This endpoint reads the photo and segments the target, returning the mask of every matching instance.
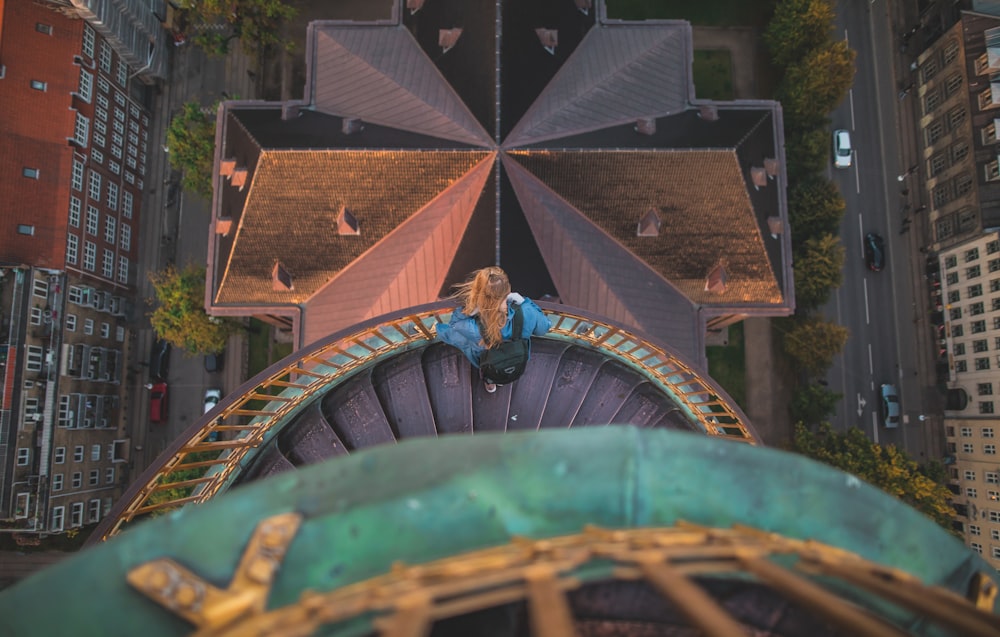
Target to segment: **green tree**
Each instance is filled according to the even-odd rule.
[[[851,85],[855,71],[855,52],[849,48],[846,42],[841,40],[829,43],[811,52],[799,61],[789,66],[777,92],[787,121],[791,121],[793,129],[801,130],[822,127],[827,115],[842,101]]]
[[[813,128],[803,131],[796,132],[791,128],[786,119],[786,160],[789,183],[793,184],[813,176],[823,171],[829,161],[831,150],[830,132],[825,128]]]
[[[821,318],[810,317],[794,321],[791,328],[783,335],[782,343],[784,351],[798,370],[809,375],[820,374],[830,367],[834,357],[844,348],[850,332],[845,327],[825,321]]]
[[[193,354],[204,354],[222,351],[230,335],[242,329],[241,325],[233,320],[211,317],[204,311],[205,287],[205,269],[190,265],[181,270],[169,265],[165,270],[149,274],[149,278],[154,287],[157,306],[150,316],[151,324],[157,336]]]
[[[806,239],[837,234],[845,211],[845,202],[835,184],[822,175],[814,174],[791,185],[788,192],[788,207],[791,226],[796,243],[803,243]]]
[[[192,191],[206,198],[210,198],[212,194],[212,182],[215,136],[215,113],[218,108],[218,103],[207,109],[203,109],[197,101],[189,101],[182,106],[181,112],[173,117],[167,129],[167,142],[168,156],[172,167],[183,172],[182,184],[185,190]]]
[[[293,18],[298,11],[284,0],[182,0],[181,6],[190,22],[207,25],[223,25],[229,32],[211,34],[203,31],[193,38],[196,43],[205,47],[207,52],[225,55],[232,39],[239,39],[245,52],[252,56],[258,49],[281,45],[290,51],[293,41],[283,37],[280,28],[283,22]]]
[[[774,15],[768,24],[763,34],[763,40],[775,64],[785,67],[803,58],[812,51],[829,42],[834,20],[833,8],[828,0],[783,0],[776,6]]]
[[[801,310],[810,310],[818,307],[827,301],[831,290],[841,285],[845,251],[837,236],[830,234],[825,234],[818,237],[807,239],[796,246],[793,266],[795,285],[796,303]]]
[[[818,384],[805,384],[796,388],[793,393],[789,411],[793,422],[800,422],[810,425],[818,424],[824,421],[835,412],[837,404],[844,395],[831,391],[825,387]]]
[[[801,424],[796,425],[793,446],[794,451],[854,475],[917,509],[951,532],[954,510],[950,505],[951,493],[943,484],[932,479],[904,452],[891,445],[883,446],[873,443],[860,429],[852,428],[845,433],[836,433],[828,423],[823,423],[813,432]]]

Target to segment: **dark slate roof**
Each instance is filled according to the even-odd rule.
[[[332,278],[491,154],[487,151],[409,151],[336,150],[330,151],[262,151],[253,174],[248,179],[246,202],[214,300],[220,304],[301,303],[310,297]],[[344,205],[358,219],[361,235],[338,235],[335,230],[335,217]],[[272,291],[271,272],[275,261],[280,261],[293,277],[294,290]]]
[[[685,110],[694,92],[691,71],[692,49],[690,24],[678,23],[670,25],[647,25],[635,24],[596,27],[590,30],[572,55],[504,141],[504,147],[515,147],[603,128],[644,117],[660,117]]]
[[[783,296],[769,261],[737,156],[734,150],[688,151],[594,151],[514,151],[508,154],[609,235],[683,292],[686,297],[699,305],[783,304]],[[656,209],[663,223],[658,237],[637,237],[637,222],[651,207]],[[729,276],[725,292],[715,294],[705,290],[706,276],[722,260]]]
[[[434,65],[427,57],[411,34],[402,26],[342,26],[313,24],[312,42],[315,48],[311,71],[314,75],[310,84],[313,94],[307,97],[318,110],[336,115],[360,118],[374,123],[469,144],[491,145],[492,139]]]

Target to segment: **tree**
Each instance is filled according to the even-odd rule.
[[[186,351],[196,354],[216,353],[224,349],[228,336],[242,329],[241,325],[233,320],[211,317],[204,311],[205,283],[205,269],[190,265],[180,271],[171,265],[162,271],[149,274],[158,305],[150,315],[151,324],[157,336]]]
[[[281,45],[290,51],[293,41],[283,37],[280,27],[283,22],[297,15],[297,10],[282,0],[182,0],[181,7],[185,12],[189,21],[206,25],[221,25],[229,31],[224,34],[203,32],[195,36],[195,42],[206,47],[206,51],[215,54],[226,54],[231,39],[239,39],[245,52],[249,55],[255,54],[258,47],[267,47]]]
[[[819,384],[805,384],[796,388],[793,393],[789,411],[793,422],[797,422],[812,425],[818,424],[824,421],[835,412],[837,404],[844,395],[834,392]]]
[[[839,238],[832,234],[825,234],[819,237],[807,239],[796,246],[793,266],[796,298],[799,308],[803,310],[813,309],[825,303],[832,289],[840,286],[845,253],[844,247],[840,243]]]
[[[192,191],[206,198],[210,198],[212,194],[212,181],[215,141],[215,119],[214,114],[218,108],[218,103],[207,109],[203,109],[197,101],[189,101],[182,106],[181,112],[173,117],[167,129],[167,146],[170,163],[173,168],[183,172],[182,186],[187,190]]]
[[[836,234],[839,229],[845,209],[845,202],[835,184],[820,174],[814,174],[790,186],[788,194],[788,207],[791,226],[796,243],[803,243],[806,239]]]
[[[786,160],[789,183],[793,184],[813,176],[823,171],[828,163],[831,152],[830,132],[825,128],[813,128],[803,131],[796,131],[792,129],[786,119]]]
[[[783,0],[776,6],[774,15],[764,31],[763,38],[775,64],[785,67],[807,56],[811,51],[828,43],[833,26],[834,15],[832,6],[828,0]]]
[[[849,336],[848,328],[817,318],[811,317],[794,321],[792,327],[783,335],[783,349],[797,369],[807,374],[820,374],[830,367],[834,358],[843,348]]]
[[[928,477],[926,469],[922,469],[904,452],[891,445],[883,446],[873,443],[860,429],[852,428],[845,433],[836,433],[827,422],[812,431],[800,423],[796,425],[793,446],[794,451],[854,475],[917,509],[951,532],[954,510],[950,505],[951,493],[943,484]]]
[[[799,61],[789,66],[777,92],[787,121],[791,122],[793,129],[802,130],[821,127],[827,115],[843,100],[853,80],[855,52],[849,48],[846,41],[834,41],[811,52]]]

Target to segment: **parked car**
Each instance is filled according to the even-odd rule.
[[[883,424],[886,428],[895,428],[899,426],[900,418],[900,405],[898,397],[898,392],[894,385],[888,384],[881,384],[881,401]]]
[[[865,260],[868,268],[874,272],[878,272],[883,269],[885,262],[885,243],[883,238],[879,235],[875,233],[868,233],[865,237],[864,246]]]
[[[161,339],[156,339],[153,343],[151,350],[149,362],[150,375],[152,379],[166,380],[169,372],[169,363],[171,347],[169,343]]]
[[[225,357],[225,350],[217,353],[211,353],[204,356],[204,367],[205,371],[211,373],[216,372],[220,372],[223,370]]]
[[[168,402],[168,387],[166,382],[160,381],[152,385],[150,399],[150,421],[155,424],[164,422],[167,418]]]
[[[852,164],[852,159],[853,151],[849,131],[840,129],[833,132],[833,142],[834,164],[836,168],[849,168]]]
[[[211,388],[206,390],[204,397],[204,409],[203,413],[206,414],[212,410],[220,402],[222,395],[221,389]],[[219,439],[219,431],[212,431],[204,440],[208,442],[213,442]]]

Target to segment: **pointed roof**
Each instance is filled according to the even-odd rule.
[[[673,23],[650,25],[629,24],[615,25],[597,25],[589,31],[576,50],[517,124],[503,144],[507,148],[532,144],[551,139],[599,129],[647,117],[660,117],[678,112],[686,108],[693,91],[691,72],[691,30],[688,24]]]
[[[736,152],[731,149],[697,151],[516,151],[509,154],[574,208],[699,305],[781,305],[785,299],[773,271]],[[636,219],[651,208],[656,208],[662,223],[658,237],[636,236]],[[723,256],[727,258],[727,283],[723,293],[705,291],[705,277]]]
[[[609,235],[508,155],[503,155],[503,165],[561,298],[567,304],[583,307],[622,323],[635,326],[678,349],[693,361],[704,362],[704,346],[697,307],[657,272]],[[634,235],[636,226],[630,225]]]
[[[331,150],[327,151],[263,151],[248,182],[246,201],[214,299],[217,304],[301,303],[476,166],[493,156],[489,151],[417,151]],[[276,259],[294,276],[294,290],[272,290],[272,266]],[[337,216],[345,206],[356,219],[360,235],[337,234]]]
[[[407,29],[401,26],[342,26],[318,24],[313,26],[314,58],[312,66],[312,103],[317,110],[339,116],[353,117],[395,128],[479,146],[492,146],[492,139],[419,45]]]

